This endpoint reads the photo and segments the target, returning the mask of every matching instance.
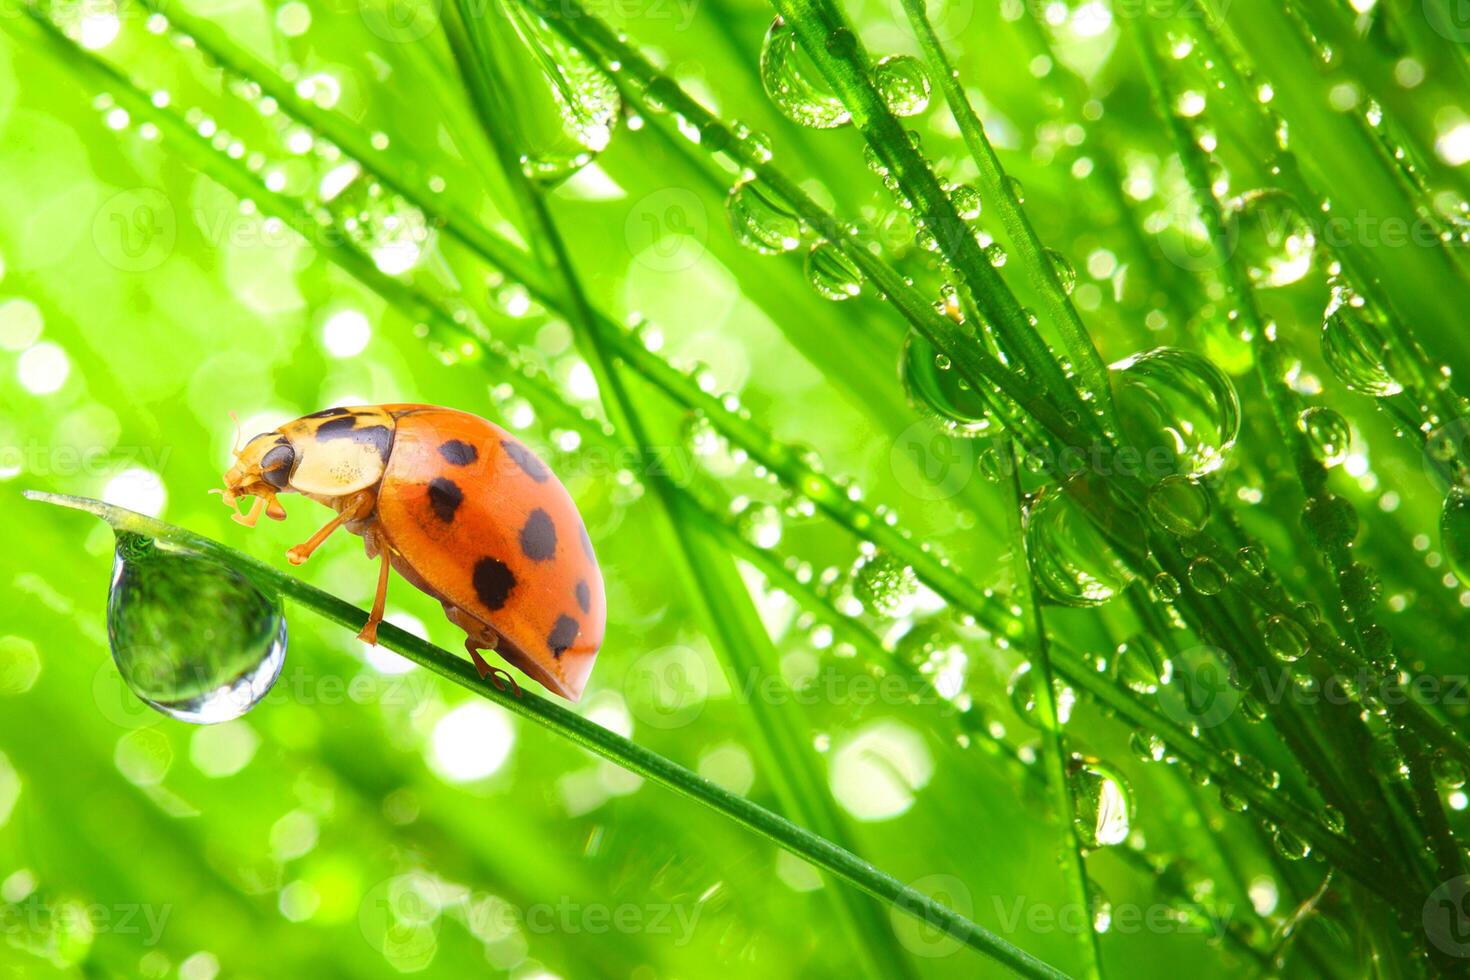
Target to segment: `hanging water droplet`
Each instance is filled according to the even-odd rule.
[[[828,241],[818,241],[812,245],[805,258],[805,270],[809,280],[818,293],[829,300],[840,301],[857,296],[861,291],[862,274],[857,267],[842,251],[839,247]]]
[[[164,548],[146,537],[119,532],[107,613],[109,638],[114,660],[125,682],[138,697],[167,716],[191,723],[210,724],[235,719],[248,711],[266,695],[282,669],[287,643],[287,626],[278,600],[266,596],[239,572],[199,556]]]
[[[822,129],[839,127],[851,121],[850,114],[841,101],[820,81],[820,72],[800,47],[795,31],[778,15],[772,22],[763,41],[760,57],[760,76],[767,95],[784,115],[800,125]]]
[[[1128,836],[1132,818],[1132,797],[1127,782],[1120,773],[1096,759],[1073,755],[1068,767],[1075,808],[1074,821],[1080,844],[1085,848],[1094,849],[1122,843]]]
[[[895,55],[882,58],[875,66],[875,85],[891,112],[900,117],[912,116],[921,113],[927,108],[930,95],[930,80],[922,62],[913,56]]]
[[[1166,603],[1172,603],[1181,593],[1181,587],[1176,577],[1167,572],[1160,572],[1155,576],[1151,585],[1151,591],[1154,598]]]
[[[1346,459],[1350,443],[1350,428],[1345,418],[1333,409],[1314,405],[1301,412],[1297,420],[1298,428],[1305,436],[1314,456],[1325,466],[1330,468],[1339,465]]]
[[[1111,365],[1120,422],[1126,436],[1146,455],[1145,465],[1150,474],[1157,471],[1152,461],[1154,448],[1167,452],[1185,475],[1198,477],[1220,468],[1234,445],[1239,427],[1239,404],[1233,387],[1227,377],[1211,362],[1197,354],[1177,348],[1161,347],[1137,354]]]
[[[502,93],[510,102],[506,120],[517,131],[517,144],[523,156],[522,165],[527,176],[545,184],[557,184],[587,164],[608,145],[621,110],[621,99],[615,82],[587,55],[564,39],[561,34],[523,5],[511,3],[496,8],[502,15],[481,18],[482,36],[507,77],[518,81]]]
[[[1278,827],[1274,832],[1273,841],[1277,851],[1284,858],[1288,860],[1302,860],[1311,853],[1311,846],[1307,840],[1284,828]]]
[[[1035,676],[1030,663],[1021,665],[1008,680],[1008,694],[1014,709],[1019,717],[1028,724],[1038,729],[1042,726],[1036,714],[1037,710]],[[1076,698],[1076,693],[1057,678],[1053,677],[1054,704],[1058,723],[1064,725],[1068,723]]]
[[[726,199],[726,209],[734,236],[739,243],[752,250],[764,254],[776,254],[794,250],[800,243],[801,228],[798,219],[775,198],[764,184],[756,180],[747,180],[736,184]]]
[[[1219,564],[1209,557],[1202,556],[1193,560],[1188,567],[1187,572],[1189,583],[1196,592],[1208,596],[1218,595],[1224,588],[1228,580],[1226,572]]]
[[[1315,254],[1316,240],[1310,224],[1291,195],[1273,187],[1245,192],[1227,206],[1226,218],[1236,235],[1236,247],[1252,281],[1261,288],[1281,287],[1301,280],[1311,269]]]
[[[1025,200],[1025,192],[1023,184],[1018,177],[1010,176],[1005,177],[1005,185],[1016,204],[1023,204]]]
[[[1210,517],[1211,507],[1210,498],[1204,487],[1193,479],[1176,474],[1164,477],[1148,490],[1147,503],[1150,515],[1163,527],[1176,535],[1189,536],[1199,533]]]
[[[738,528],[744,537],[759,548],[766,549],[775,547],[780,541],[783,531],[783,520],[780,510],[770,503],[750,503],[739,513]]]
[[[1161,686],[1169,684],[1173,676],[1173,664],[1161,643],[1150,634],[1140,633],[1117,647],[1112,666],[1113,676],[1130,690],[1140,694],[1155,694]]]
[[[855,596],[874,614],[887,618],[902,618],[908,616],[913,610],[919,582],[913,568],[884,552],[879,552],[862,559],[855,570],[853,589]]]
[[[1074,291],[1077,281],[1077,274],[1075,268],[1071,263],[1061,252],[1051,249],[1046,249],[1045,252],[1058,282],[1065,293],[1069,295]]]
[[[1143,541],[1142,529],[1124,511],[1113,511],[1123,523],[1112,529],[1109,536],[1103,533],[1066,488],[1054,485],[1043,489],[1027,509],[1025,520],[1026,551],[1030,568],[1043,597],[1055,603],[1081,607],[1101,605],[1117,595],[1133,579],[1133,574],[1109,540]],[[1073,478],[1067,486],[1073,492],[1086,495],[1101,492],[1085,473]]]
[[[983,206],[981,195],[973,186],[966,184],[957,184],[949,190],[950,200],[959,216],[965,220],[973,220],[981,214]]]
[[[905,343],[899,366],[903,386],[911,404],[924,415],[952,434],[965,437],[974,437],[1000,430],[999,426],[989,413],[986,400],[953,369],[947,357],[935,351],[933,345],[919,333],[911,331]]]
[[[1297,661],[1307,653],[1310,647],[1310,640],[1307,631],[1293,619],[1279,615],[1273,615],[1266,620],[1264,635],[1267,648],[1275,658],[1283,662],[1290,663]]]
[[[1361,298],[1341,286],[1337,286],[1326,309],[1320,343],[1323,356],[1330,370],[1350,390],[1377,397],[1391,396],[1402,391],[1402,386],[1390,371],[1387,341]]]
[[[1470,585],[1470,495],[1464,488],[1457,486],[1452,488],[1445,498],[1440,519],[1441,546],[1455,574],[1463,584]]]

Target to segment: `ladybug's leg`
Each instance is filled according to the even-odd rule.
[[[385,545],[382,549],[380,571],[377,589],[372,609],[368,621],[358,635],[358,639],[372,645],[377,644],[377,627],[384,617],[385,604],[390,572],[390,551]]]
[[[370,512],[375,505],[375,497],[369,492],[363,492],[350,502],[343,506],[337,515],[302,544],[293,547],[287,551],[288,560],[294,565],[303,564],[318,547],[338,528],[345,522],[359,518]]]

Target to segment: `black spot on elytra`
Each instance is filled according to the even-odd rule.
[[[535,561],[548,560],[554,556],[557,542],[557,535],[554,523],[550,517],[544,510],[537,508],[530,513],[520,533],[520,546],[525,556]]]
[[[393,441],[393,431],[384,425],[371,425],[357,428],[357,417],[347,414],[332,418],[318,426],[316,433],[316,439],[323,442],[345,438],[351,439],[355,442],[371,446],[386,464],[390,454]]]
[[[325,418],[329,418],[351,414],[347,408],[335,407],[313,413],[303,417],[308,419]]]
[[[449,463],[456,466],[467,466],[476,462],[478,458],[478,452],[473,445],[459,440],[448,440],[439,447],[439,454]]]
[[[264,481],[277,489],[283,489],[287,486],[295,460],[295,453],[291,446],[283,443],[276,446],[267,452],[261,459],[261,474]]]
[[[428,484],[428,497],[429,503],[436,516],[445,523],[452,522],[458,508],[463,500],[463,493],[460,487],[451,480],[438,476]]]
[[[580,631],[580,627],[576,620],[564,614],[559,616],[547,639],[548,646],[554,658],[559,658],[565,650],[574,643]]]
[[[576,599],[583,612],[586,613],[590,611],[590,606],[591,598],[589,584],[584,580],[579,580],[575,588]]]
[[[502,440],[502,445],[506,452],[525,473],[538,483],[547,481],[550,476],[550,472],[541,461],[524,446],[511,440]]]
[[[579,523],[579,536],[583,551],[588,559],[595,562],[596,558],[590,538],[584,524]]]
[[[479,560],[475,565],[472,576],[472,584],[481,603],[487,608],[493,611],[503,608],[517,583],[514,575],[506,564],[493,557],[486,557]]]

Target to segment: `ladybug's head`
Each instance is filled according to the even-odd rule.
[[[225,487],[222,493],[225,504],[235,508],[238,497],[253,496],[256,501],[247,514],[234,514],[235,521],[248,526],[255,524],[262,509],[273,519],[282,520],[287,514],[276,498],[277,493],[289,490],[293,469],[296,463],[296,453],[288,439],[278,431],[255,436],[235,452],[235,462],[224,475]]]

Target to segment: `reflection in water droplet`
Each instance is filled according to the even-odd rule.
[[[1151,476],[1156,468],[1151,450],[1166,449],[1185,475],[1197,477],[1218,469],[1233,448],[1239,427],[1239,402],[1229,379],[1211,362],[1197,354],[1177,348],[1160,347],[1130,357],[1111,365],[1120,422],[1128,438],[1146,455],[1144,465]]]
[[[1080,843],[1086,848],[1092,849],[1119,844],[1127,838],[1132,820],[1132,796],[1127,783],[1121,774],[1096,759],[1073,755],[1069,768],[1075,809],[1074,820]]]
[[[1470,585],[1470,493],[1458,486],[1451,489],[1444,502],[1440,520],[1441,546],[1450,562],[1455,574],[1463,584]]]
[[[1297,420],[1298,427],[1305,436],[1314,456],[1326,467],[1332,467],[1340,464],[1346,459],[1350,443],[1350,428],[1345,418],[1335,410],[1327,407],[1315,406],[1301,412]]]
[[[903,349],[899,367],[902,382],[911,404],[923,414],[954,435],[972,437],[988,434],[1000,428],[988,412],[986,400],[953,368],[948,358],[938,353],[932,344],[920,334],[911,331]]]
[[[1265,639],[1268,650],[1279,660],[1288,663],[1297,661],[1306,654],[1310,646],[1309,636],[1305,629],[1293,619],[1279,615],[1271,615],[1265,625]]]
[[[1233,224],[1237,237],[1237,248],[1252,281],[1261,288],[1281,287],[1301,280],[1311,269],[1315,253],[1316,239],[1310,224],[1292,197],[1280,189],[1267,188],[1247,191],[1230,204],[1225,218]]]
[[[108,628],[113,657],[125,682],[138,697],[169,717],[204,725],[231,720],[247,712],[266,695],[282,669],[287,643],[287,626],[278,600],[265,595],[240,573],[205,558],[164,548],[138,535],[120,532],[118,538],[108,609]]]
[[[919,582],[912,568],[884,552],[878,552],[861,560],[854,571],[854,595],[877,615],[889,618],[901,618],[912,613]]]
[[[905,117],[922,113],[928,106],[930,94],[930,83],[927,72],[919,59],[906,55],[896,55],[883,58],[875,66],[875,84],[891,112],[898,116]]]
[[[1343,287],[1334,287],[1333,297],[1326,310],[1320,343],[1323,356],[1329,368],[1345,386],[1354,391],[1378,397],[1390,396],[1402,392],[1402,385],[1393,376],[1388,365],[1388,347],[1382,332],[1365,307],[1363,300]]]
[[[861,292],[862,274],[854,264],[839,247],[828,241],[817,241],[808,252],[805,261],[805,270],[809,280],[820,295],[830,300],[841,301],[857,296]]]
[[[763,254],[775,254],[792,251],[800,244],[800,224],[796,216],[786,209],[759,181],[748,180],[735,184],[726,200],[726,209],[734,236],[741,245]]]
[[[1173,475],[1164,478],[1148,490],[1147,503],[1150,515],[1161,525],[1176,535],[1190,536],[1200,532],[1210,517],[1211,507],[1209,495],[1201,484],[1185,476]]]
[[[1042,491],[1028,509],[1025,526],[1026,550],[1032,573],[1044,597],[1059,604],[1083,607],[1103,604],[1121,591],[1135,576],[1108,540],[1114,534],[1121,540],[1140,541],[1144,539],[1142,528],[1123,511],[1113,512],[1121,524],[1105,535],[1068,491],[1059,486],[1049,486]],[[1095,489],[1083,473],[1067,484],[1080,494],[1095,493]]]
[[[850,122],[850,115],[843,103],[822,84],[815,80],[820,78],[819,71],[800,48],[795,32],[779,15],[772,22],[763,41],[760,57],[760,76],[767,95],[784,115],[801,125],[822,129],[839,127]]]

